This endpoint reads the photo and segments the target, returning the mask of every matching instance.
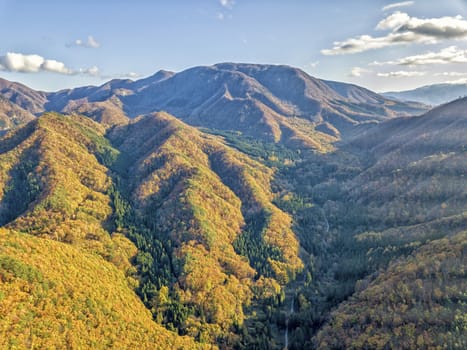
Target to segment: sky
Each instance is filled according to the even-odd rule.
[[[404,1],[367,0],[94,0],[0,0],[0,78],[20,82],[36,89],[50,91],[86,85],[99,85],[113,78],[139,79],[153,74],[162,69],[178,72],[191,67],[226,62],[238,62],[288,65],[297,67],[318,78],[354,83],[378,92],[410,89],[424,85],[446,82],[456,83],[467,82],[467,0],[426,0]]]

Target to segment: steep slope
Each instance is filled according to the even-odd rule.
[[[333,313],[330,321],[317,336],[317,349],[355,349],[370,348],[374,349],[397,348],[437,348],[464,349],[467,345],[466,299],[467,282],[465,268],[467,261],[466,253],[467,245],[467,231],[456,235],[431,242],[418,249],[407,258],[392,263],[387,270],[381,273],[375,278],[358,282],[356,293]]]
[[[36,307],[63,298],[64,308],[89,342],[73,339],[82,347],[97,347],[97,339],[108,333],[118,347],[132,347],[138,339],[144,348],[158,338],[164,344],[176,343],[185,348],[216,345],[222,348],[291,348],[436,346],[443,342],[454,348],[463,348],[464,319],[465,277],[461,268],[464,262],[467,221],[466,163],[467,99],[460,99],[419,116],[393,118],[398,108],[406,108],[367,90],[351,85],[317,80],[300,71],[281,66],[222,64],[211,67],[202,67],[176,74],[164,71],[142,81],[115,80],[106,85],[58,92],[55,103],[59,108],[89,116],[46,114],[0,140],[0,224],[6,227],[0,240],[0,311],[8,316],[0,328],[26,347],[44,337],[41,347],[60,346],[75,333],[56,337],[44,333],[41,318],[32,318],[13,297],[29,290],[33,296],[24,302],[34,313],[62,331],[60,307],[46,314]],[[58,274],[80,274],[73,282],[84,286],[67,296],[60,292],[71,288],[68,281],[46,268],[55,256]],[[105,284],[117,293],[105,299],[105,288],[90,286],[88,280],[98,280],[101,267]],[[182,121],[164,112],[146,113],[157,105],[180,114],[191,111]],[[111,307],[122,300],[136,300],[135,313],[124,302],[122,308]],[[132,112],[145,114],[129,120],[124,114]],[[128,342],[119,338],[124,329],[129,329]],[[382,314],[387,309],[394,311],[393,320]],[[82,321],[81,309],[93,320]],[[219,90],[225,103],[218,109]],[[325,116],[312,114],[316,105]],[[130,109],[141,103],[141,111]],[[13,316],[24,315],[24,323]],[[41,247],[35,252],[26,245]],[[107,321],[113,312],[115,323]],[[92,302],[75,296],[86,295]],[[207,128],[194,128],[184,122]],[[9,301],[2,310],[2,300]],[[394,331],[394,340],[387,338]]]
[[[194,349],[203,347],[187,337],[180,337],[152,321],[151,314],[144,306],[131,288],[123,272],[97,255],[85,252],[71,245],[51,240],[38,238],[0,228],[0,348],[70,348],[93,349]],[[127,254],[134,254],[134,247],[126,245]]]
[[[34,90],[22,84],[8,81],[4,79],[0,78],[0,95],[25,110],[35,115],[37,115],[45,111],[44,106],[47,101],[47,93],[39,91]]]
[[[105,248],[111,240],[105,228],[105,223],[112,213],[107,192],[111,183],[105,166],[98,163],[97,159],[106,162],[111,160],[117,153],[102,136],[104,128],[83,117],[65,117],[49,113],[32,122],[17,132],[6,136],[2,141],[0,188],[2,192],[0,203],[0,213],[1,223],[17,230],[38,235],[48,235],[57,240],[66,241],[94,249],[105,255]]]
[[[396,99],[402,101],[415,101],[434,106],[450,102],[456,99],[464,97],[467,95],[467,84],[435,84],[431,85],[423,86],[412,90],[387,92],[381,94],[384,96],[391,99]]]
[[[107,127],[128,123],[128,118],[122,110],[122,105],[120,100],[115,95],[110,98],[103,101],[87,102],[86,99],[69,101],[66,106],[61,109],[61,112],[69,114],[73,113],[83,115]]]
[[[340,146],[336,152],[323,155],[304,155],[300,162],[281,171],[278,181],[285,184],[279,201],[280,207],[294,214],[296,232],[302,247],[311,255],[310,264],[306,267],[302,285],[295,290],[295,313],[289,320],[287,329],[290,349],[312,348],[314,337],[328,319],[329,312],[365,285],[357,281],[372,278],[379,273],[384,274],[391,261],[404,260],[418,248],[430,250],[429,242],[456,234],[467,229],[467,195],[465,183],[467,168],[467,115],[465,111],[467,98],[437,108],[419,117],[393,119],[363,130],[356,138]],[[380,316],[371,314],[370,310],[376,301],[365,299],[363,295],[357,306],[351,303],[333,320],[333,330],[327,329],[326,340],[319,340],[321,348],[384,348],[388,332]],[[407,322],[423,322],[423,330],[430,334],[438,329],[436,317],[429,305],[424,304],[415,308],[426,315],[411,315]],[[365,310],[364,314],[373,319],[366,328],[357,326],[361,320],[355,311]],[[457,281],[446,275],[445,280],[439,282],[448,286],[453,283],[462,288]],[[410,264],[400,263],[401,275],[409,273]],[[388,294],[398,294],[397,286],[388,284]],[[406,299],[407,305],[418,304],[417,299]],[[391,348],[408,347],[415,345],[396,345],[389,342]],[[382,299],[378,299],[382,304],[379,311],[387,306]],[[406,335],[399,335],[401,341],[406,342]],[[441,337],[431,344],[443,342]],[[428,274],[426,284],[432,283]],[[450,240],[448,245],[458,244]],[[458,310],[462,305],[452,306]],[[350,341],[341,345],[340,341]],[[364,306],[368,300],[367,311]]]
[[[29,121],[34,119],[35,117],[34,115],[15,104],[11,102],[7,99],[0,96],[0,130],[8,130],[14,128],[19,125],[27,123]]]
[[[156,315],[165,324],[171,324],[200,341],[217,342],[228,349],[240,341],[238,329],[243,329],[246,317],[244,311],[254,298],[263,303],[261,294],[270,295],[280,294],[280,284],[285,285],[303,267],[298,255],[298,243],[291,229],[291,218],[272,204],[272,194],[270,188],[271,170],[222,144],[219,139],[204,134],[182,123],[168,114],[160,113],[138,119],[129,125],[115,128],[110,135],[113,144],[121,150],[128,173],[122,173],[122,178],[128,177],[127,193],[132,194],[128,200],[135,209],[135,217],[126,228],[131,236],[131,225],[136,225],[136,231],[143,233],[133,239],[140,244],[163,247],[162,251],[152,250],[153,261],[166,260],[165,265],[159,261],[147,275],[146,283],[142,287],[142,293],[150,305],[158,305],[161,295],[165,295],[167,311]],[[176,306],[183,311],[179,318],[174,318],[169,311]],[[245,245],[255,245],[255,250],[245,249]]]
[[[18,83],[8,81],[0,78],[0,131],[6,131],[26,123],[35,118],[36,115],[44,111],[44,104],[47,98],[45,93],[36,91]]]
[[[164,113],[154,114],[111,129],[108,134],[113,146],[105,136],[105,127],[85,117],[48,113],[5,136],[0,142],[0,224],[7,228],[5,242],[21,233],[26,241],[45,248],[25,257],[15,250],[8,252],[2,272],[13,285],[1,285],[13,311],[4,315],[9,323],[20,306],[11,299],[15,290],[23,288],[23,282],[13,277],[17,268],[29,275],[41,275],[40,280],[28,281],[32,288],[41,288],[41,282],[54,284],[58,289],[29,300],[36,305],[61,296],[61,290],[71,287],[56,274],[43,270],[48,262],[40,254],[49,254],[56,259],[57,271],[69,274],[61,264],[69,264],[83,280],[72,280],[84,288],[69,291],[74,295],[91,294],[82,306],[82,299],[65,298],[60,312],[70,314],[69,319],[86,334],[80,346],[93,347],[101,335],[109,332],[114,340],[120,333],[120,325],[110,332],[107,327],[115,327],[116,323],[104,322],[111,299],[104,302],[102,288],[89,286],[89,281],[102,280],[107,288],[116,289],[119,298],[135,301],[134,288],[156,322],[191,338],[182,339],[150,322],[145,314],[138,314],[146,328],[141,328],[139,323],[129,330],[128,343],[115,341],[123,347],[131,347],[134,332],[142,331],[141,343],[149,344],[158,337],[169,343],[175,341],[194,349],[193,337],[200,343],[227,348],[252,343],[263,330],[249,327],[257,320],[256,312],[277,306],[283,288],[303,267],[299,254],[298,243],[292,230],[292,218],[272,204],[271,180],[273,173],[269,168],[224,145],[221,138],[205,134]],[[7,340],[29,343],[30,338],[20,336],[20,330],[41,334],[43,325],[48,322],[59,328],[61,313],[48,313],[37,318],[37,329],[28,323]],[[74,318],[80,316],[70,309],[74,304],[79,312],[85,312],[94,305],[95,323],[87,322],[96,330],[88,329]],[[77,339],[72,331],[66,338],[54,337],[53,332],[40,344],[60,344],[67,339]],[[124,326],[128,318],[124,318],[126,303],[114,320]],[[98,278],[99,268],[106,266],[110,274]],[[72,260],[57,254],[56,249],[74,255]],[[273,323],[272,315],[262,314],[262,322]],[[37,237],[52,243],[44,243],[31,237]],[[112,346],[104,342],[101,347]],[[271,348],[278,347],[269,341]]]
[[[55,114],[46,114],[0,140],[0,218],[2,226],[9,228],[1,230],[0,268],[1,347],[36,347],[132,348],[136,346],[144,348],[197,347],[193,340],[182,338],[153,322],[149,313],[133,291],[139,284],[136,270],[130,262],[138,252],[135,246],[121,234],[112,234],[111,178],[107,174],[108,170],[104,164],[111,164],[118,154],[103,136],[104,128],[84,117],[67,117]]]
[[[344,131],[359,123],[374,122],[399,115],[416,114],[424,110],[423,106],[416,106],[398,103],[383,98],[362,88],[352,86],[353,93],[343,91],[351,89],[346,84],[327,82],[310,77],[301,70],[285,66],[238,64],[225,63],[207,67],[197,67],[184,71],[147,88],[140,89],[140,93],[122,97],[127,115],[134,116],[158,110],[165,110],[191,124],[215,129],[240,131],[248,135],[270,141],[288,143],[292,137],[307,143],[311,139],[290,121],[297,119],[310,130],[314,130],[319,125],[317,132],[323,131],[335,137],[339,137],[339,130]]]
[[[224,63],[206,67],[195,67],[179,73],[160,71],[150,77],[136,81],[116,79],[97,87],[90,86],[50,93],[36,92],[21,85],[4,81],[0,84],[2,96],[35,115],[45,111],[83,114],[108,126],[124,123],[126,119],[159,111],[166,111],[192,125],[213,129],[238,131],[249,136],[272,142],[281,143],[296,148],[311,148],[322,152],[349,130],[362,123],[373,123],[398,116],[419,114],[427,109],[424,105],[392,101],[358,86],[315,79],[299,69],[285,66]]]
[[[63,110],[70,101],[85,101],[89,103],[102,101],[106,101],[114,96],[123,96],[130,94],[137,93],[140,89],[149,87],[171,77],[174,73],[162,70],[154,74],[153,76],[135,81],[128,79],[114,79],[99,86],[88,86],[72,89],[68,89],[50,93],[47,94],[47,100],[45,103],[46,110],[59,111]]]
[[[367,220],[381,221],[381,216],[384,212],[385,221],[412,224],[460,213],[467,207],[467,194],[463,176],[467,168],[467,140],[465,136],[467,131],[467,118],[464,111],[467,106],[467,99],[462,99],[434,109],[424,115],[419,117],[389,121],[361,134],[352,144],[358,152],[362,151],[372,164],[348,184],[347,189],[358,203],[372,203],[372,215],[368,215]],[[402,207],[395,204],[402,201],[407,204]],[[398,210],[387,210],[390,206]]]

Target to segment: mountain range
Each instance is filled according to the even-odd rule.
[[[264,140],[292,145],[321,148],[319,139],[332,140],[357,125],[376,122],[393,117],[419,114],[427,110],[426,106],[417,103],[397,102],[383,97],[366,89],[353,85],[316,79],[296,68],[280,66],[224,63],[206,67],[197,67],[178,73],[160,71],[150,77],[136,81],[126,80],[113,80],[99,87],[85,87],[51,93],[37,92],[19,84],[3,82],[1,92],[4,97],[21,108],[21,112],[37,115],[46,111],[56,111],[64,113],[79,113],[107,125],[122,123],[127,119],[159,111],[171,113],[190,125],[222,130],[234,130],[246,135]],[[7,116],[13,113],[6,109],[1,113]]]
[[[36,91],[18,83],[0,80],[0,112],[4,134],[0,141],[0,348],[185,349],[305,349],[466,348],[466,305],[467,189],[465,177],[467,166],[467,97],[429,110],[425,104],[395,101],[354,85],[315,79],[295,67],[225,63],[207,67],[197,67],[178,73],[163,71],[140,81],[113,80],[99,87],[85,87],[50,93]]]
[[[435,106],[442,104],[467,96],[467,84],[463,83],[447,83],[443,84],[436,84],[420,87],[414,90],[386,92],[381,94],[387,98],[401,101],[414,101],[428,105]]]

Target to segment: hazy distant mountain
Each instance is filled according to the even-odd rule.
[[[433,85],[424,86],[413,90],[388,92],[382,93],[382,95],[388,98],[396,99],[402,101],[414,101],[434,106],[449,102],[461,97],[467,96],[467,84],[435,84]]]

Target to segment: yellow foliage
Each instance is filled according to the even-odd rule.
[[[180,337],[153,322],[150,313],[128,285],[123,273],[97,255],[86,253],[72,246],[51,240],[37,238],[27,235],[0,229],[0,333],[0,348],[27,348],[42,349],[46,348],[121,349],[193,349],[202,347],[186,337]]]

